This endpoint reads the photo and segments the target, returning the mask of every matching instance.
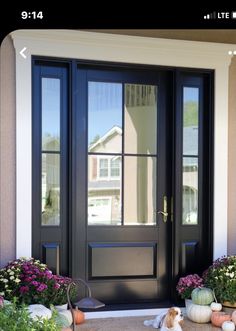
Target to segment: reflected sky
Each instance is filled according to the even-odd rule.
[[[111,128],[115,126],[122,127],[122,84],[118,83],[91,82],[90,82],[88,84],[88,142],[89,144],[93,141],[95,137],[99,135],[101,137],[108,132]]]

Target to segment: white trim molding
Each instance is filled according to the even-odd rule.
[[[31,172],[32,163],[31,140],[31,133],[32,129],[31,118],[31,56],[33,55],[92,60],[147,64],[177,67],[187,67],[209,69],[215,69],[215,93],[214,160],[214,259],[227,253],[227,183],[228,107],[228,70],[231,58],[228,54],[229,49],[235,49],[236,45],[232,45],[213,43],[128,36],[70,30],[18,30],[11,33],[16,53],[16,122],[17,132],[16,136],[17,160],[17,190],[16,194],[17,204],[16,218],[17,216],[16,251],[17,256],[31,256],[32,227],[31,223],[32,207],[31,193],[32,189]],[[20,52],[25,47],[26,60],[21,56]]]

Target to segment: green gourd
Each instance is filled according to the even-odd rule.
[[[213,292],[211,289],[202,287],[203,288],[196,288],[192,291],[191,296],[192,300],[194,304],[203,305],[209,305],[214,301],[214,297]]]

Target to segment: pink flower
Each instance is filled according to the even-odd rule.
[[[38,292],[43,292],[46,288],[47,290],[47,285],[45,284],[40,284],[37,289]]]
[[[203,285],[203,279],[196,274],[192,274],[194,275],[189,275],[185,277],[182,277],[180,278],[176,288],[178,292],[182,299],[186,299],[190,298],[192,290],[198,287],[204,286]]]
[[[0,307],[3,307],[4,303],[4,299],[1,295],[0,297]]]
[[[55,289],[59,289],[60,288],[60,284],[59,283],[55,283],[54,286]]]
[[[23,294],[29,292],[29,287],[27,286],[21,286],[20,289],[20,293]]]

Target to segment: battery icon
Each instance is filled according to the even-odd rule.
[[[232,13],[232,19],[236,19],[236,11],[235,11],[233,12]]]

